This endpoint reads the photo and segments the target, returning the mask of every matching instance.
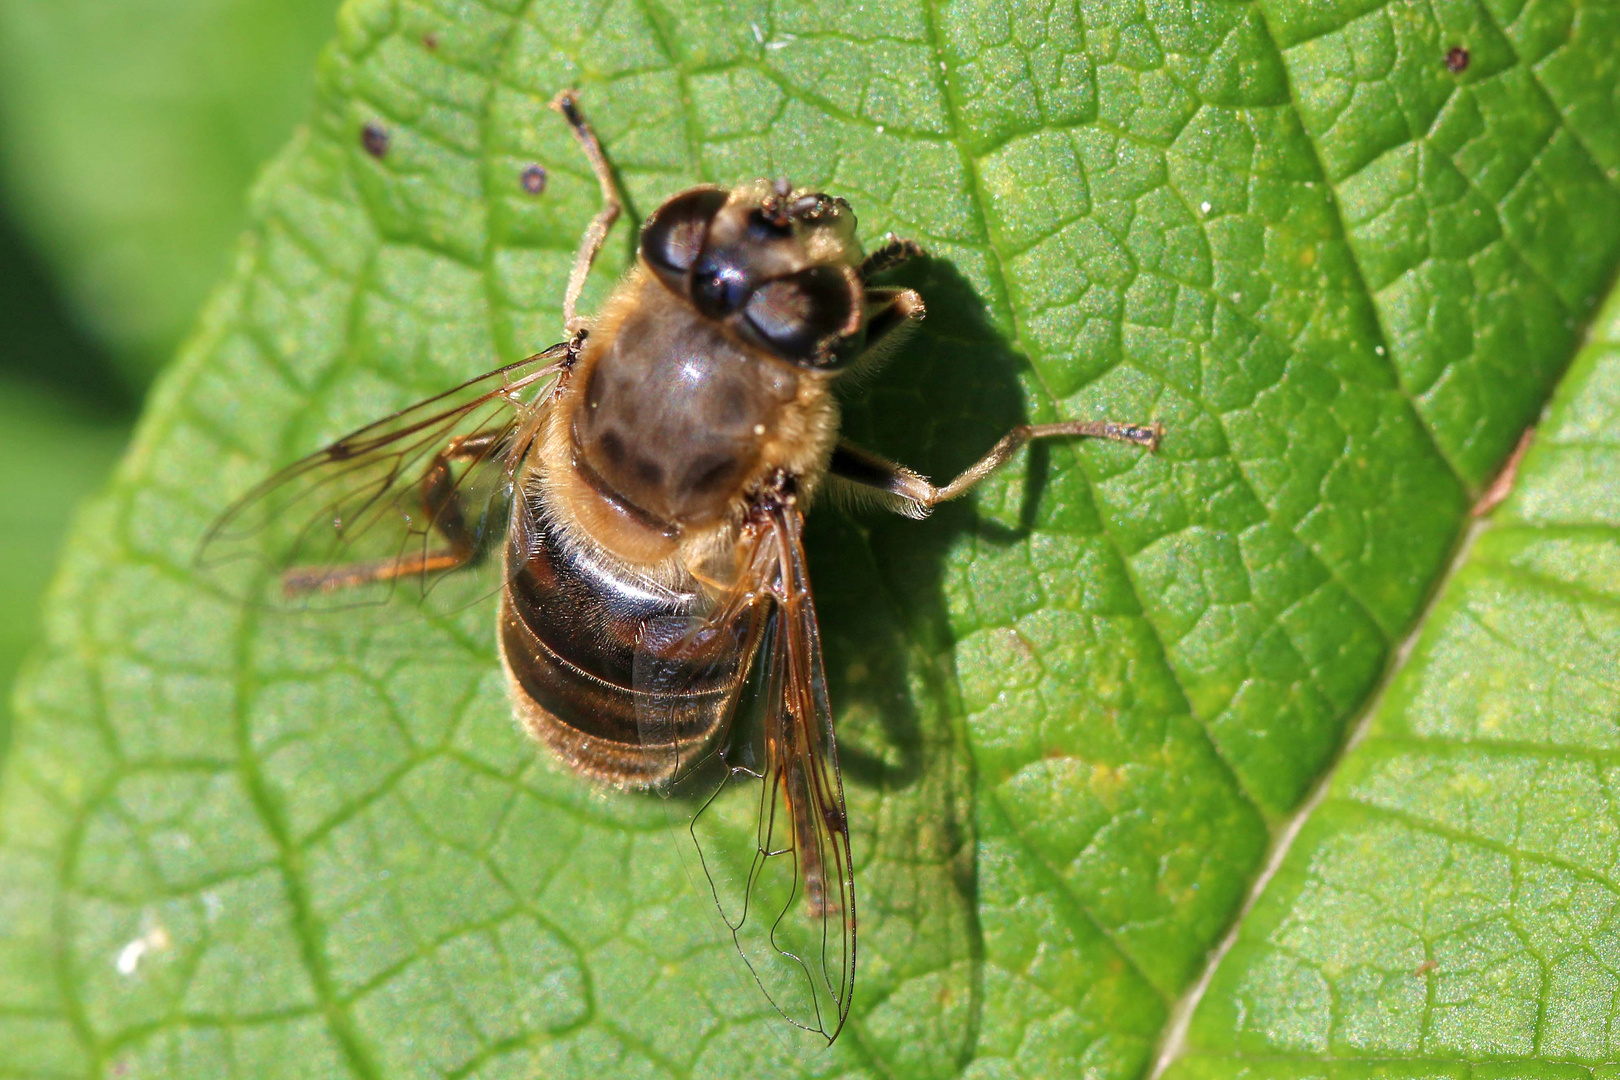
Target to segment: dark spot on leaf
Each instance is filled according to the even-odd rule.
[[[390,136],[386,129],[376,122],[369,122],[364,125],[361,134],[361,142],[364,149],[372,156],[379,159],[385,156],[389,148]]]
[[[1459,74],[1466,70],[1470,62],[1470,53],[1465,47],[1455,46],[1448,51],[1445,57],[1445,65],[1452,74]]]
[[[431,51],[437,49],[439,45],[439,40],[436,34],[430,32],[423,35],[421,39],[422,46]]]
[[[537,164],[531,164],[523,170],[520,180],[523,190],[532,195],[540,195],[545,189],[547,182],[547,172],[543,167]]]

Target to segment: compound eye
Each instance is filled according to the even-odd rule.
[[[736,247],[717,250],[704,250],[692,272],[690,297],[695,307],[703,314],[711,318],[725,318],[739,309],[747,298],[753,279],[739,257],[741,253]]]
[[[862,291],[851,268],[819,265],[768,282],[751,292],[744,309],[746,327],[759,343],[784,360],[818,368],[834,367],[848,351],[845,347],[861,327]]]
[[[712,220],[727,201],[728,193],[720,188],[694,188],[668,199],[648,220],[641,233],[640,252],[645,263],[676,293],[685,295],[687,277],[697,259]]]

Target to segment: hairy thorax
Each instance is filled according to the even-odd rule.
[[[777,467],[796,475],[821,475],[835,436],[838,418],[825,375],[796,369],[734,339],[723,328],[698,315],[654,279],[638,272],[598,321],[563,392],[566,407],[554,409],[539,466],[560,525],[578,540],[595,543],[656,579],[671,580],[698,568],[712,573],[711,554],[727,545],[744,513],[746,495]]]

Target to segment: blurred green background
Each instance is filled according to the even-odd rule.
[[[0,697],[0,758],[9,742],[12,689],[17,671],[39,633],[40,608],[73,507],[102,484],[127,439],[148,385],[178,346],[212,283],[221,277],[244,216],[246,192],[256,173],[306,115],[316,54],[333,32],[335,0],[0,0],[0,423]]]

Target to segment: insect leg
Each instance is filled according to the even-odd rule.
[[[567,89],[558,94],[551,104],[566,119],[583,150],[600,185],[603,204],[583,235],[567,284],[563,306],[565,333],[572,337],[589,322],[577,315],[577,305],[588,273],[607,236],[609,229],[621,213],[621,205],[611,170],[599,141],[579,110],[577,90]]]
[[[863,280],[867,279],[874,275],[898,266],[911,259],[924,256],[926,252],[916,241],[900,238],[891,232],[884,239],[883,243],[866,256],[858,270]]]
[[[982,458],[944,486],[936,486],[919,473],[842,440],[836,447],[830,465],[831,474],[894,497],[900,512],[919,518],[939,503],[960,497],[1007,462],[1019,449],[1034,439],[1057,437],[1083,437],[1098,438],[1138,445],[1155,452],[1163,435],[1163,426],[1156,422],[1146,425],[1129,424],[1112,421],[1072,421],[1041,425],[1020,425],[1011,430]]]
[[[453,439],[434,456],[419,483],[422,505],[431,523],[449,544],[448,549],[402,554],[395,557],[335,566],[293,567],[282,573],[282,592],[290,596],[308,592],[329,592],[381,581],[453,570],[473,560],[478,555],[477,538],[469,528],[451,467],[451,462],[479,459],[493,452],[507,433],[493,430]]]
[[[862,357],[863,361],[884,353],[904,336],[903,332],[921,320],[925,314],[924,304],[919,294],[909,289],[887,288],[868,288],[864,294],[868,313],[866,324],[866,345]]]
[[[924,518],[937,500],[937,491],[927,478],[902,465],[841,440],[835,448],[829,466],[829,474],[870,490],[874,490],[890,497],[883,501],[897,512],[915,518]]]

